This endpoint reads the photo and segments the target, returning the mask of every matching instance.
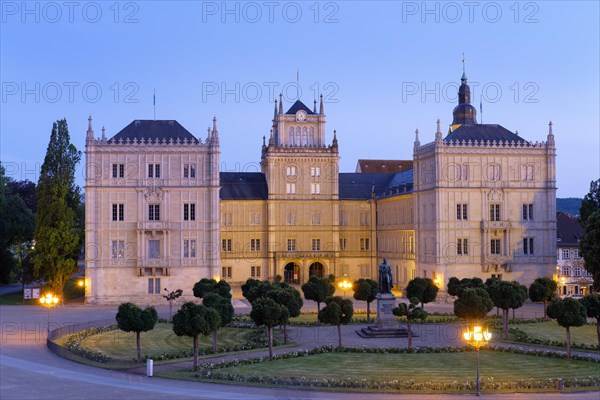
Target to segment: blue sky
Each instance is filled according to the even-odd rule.
[[[328,142],[337,129],[341,156],[340,171],[353,171],[358,158],[411,159],[415,128],[420,129],[421,143],[433,140],[437,118],[446,127],[450,124],[465,52],[467,74],[477,109],[483,103],[483,123],[498,123],[532,141],[546,140],[549,119],[553,121],[558,151],[558,197],[583,197],[591,180],[600,178],[599,26],[600,14],[598,2],[321,2],[265,1],[251,2],[149,1],[127,2],[1,2],[0,77],[2,88],[0,103],[0,155],[12,178],[37,180],[53,121],[64,117],[68,119],[72,141],[83,151],[88,115],[92,115],[96,136],[104,125],[109,138],[135,119],[153,118],[153,93],[156,89],[156,119],[176,119],[195,135],[204,138],[214,115],[218,118],[221,146],[222,171],[255,171],[258,167],[263,134],[268,136],[272,115],[272,95],[286,89],[286,108],[295,100],[298,86],[302,89],[302,100],[311,107],[315,95],[324,94]],[[83,186],[83,169],[80,164],[77,181]]]

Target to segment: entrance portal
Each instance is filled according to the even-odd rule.
[[[324,265],[319,262],[315,262],[310,265],[309,270],[309,277],[315,276],[319,278],[323,278],[324,270]]]
[[[287,283],[294,284],[298,284],[299,282],[299,268],[298,264],[292,262],[285,265],[284,270],[284,281]]]

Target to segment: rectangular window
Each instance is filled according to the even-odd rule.
[[[320,167],[310,167],[310,176],[313,177],[319,177],[320,175]]]
[[[186,178],[195,178],[196,176],[196,168],[195,164],[184,164],[183,171],[183,177]]]
[[[574,249],[573,252],[573,258],[575,259],[579,259],[581,258],[579,254],[579,249]]]
[[[576,277],[578,277],[582,275],[582,268],[577,266],[573,268],[573,275]]]
[[[222,239],[222,251],[225,252],[231,252],[232,250],[232,240],[230,239]]]
[[[501,244],[500,239],[491,239],[490,244],[490,254],[495,255],[500,255],[501,253]]]
[[[195,203],[185,203],[183,213],[184,211],[184,221],[195,221]]]
[[[161,258],[160,257],[160,240],[149,240],[148,243],[148,258],[155,259]]]
[[[523,204],[522,207],[522,220],[533,220],[533,204]]]
[[[360,250],[362,251],[366,251],[370,250],[370,239],[368,238],[360,238]]]
[[[148,278],[148,294],[161,294],[161,279],[159,278]]]
[[[287,250],[290,251],[296,251],[296,239],[287,239]]]
[[[312,251],[320,251],[321,249],[321,243],[320,239],[312,239],[312,245],[311,247]]]
[[[562,268],[561,275],[566,276],[570,276],[570,268],[567,266],[563,266]]]
[[[250,225],[260,225],[260,213],[256,212],[252,212],[251,214],[250,212]]]
[[[294,212],[289,212],[287,215],[286,224],[291,226],[292,225],[296,225],[296,213]]]
[[[457,165],[456,168],[456,180],[460,180],[465,181],[469,180],[469,171],[468,164],[463,164],[465,165]]]
[[[124,257],[124,248],[125,250],[124,241],[122,240],[115,240],[111,241],[111,257],[114,259],[123,259]]]
[[[457,204],[456,206],[456,210],[457,220],[468,220],[468,205],[466,204]]]
[[[340,251],[346,251],[347,249],[347,239],[345,238],[341,238],[339,239],[340,245]]]
[[[360,215],[360,224],[361,226],[365,226],[369,225],[369,214],[366,212],[361,212]]]
[[[287,166],[286,170],[286,174],[288,177],[295,176],[296,176],[296,166]]]
[[[183,257],[186,258],[195,258],[196,256],[196,240],[189,240],[187,239],[183,241]]]
[[[225,212],[227,213],[222,213],[222,221],[221,221],[223,226],[231,226],[232,224],[232,213]]]
[[[124,164],[112,164],[112,177],[115,178],[124,178],[124,172],[125,168]]]
[[[311,194],[320,194],[320,184],[318,183],[311,183]]]
[[[148,209],[148,220],[151,221],[160,221],[160,205],[158,204],[149,204]]]
[[[295,183],[286,183],[286,194],[295,194],[296,192],[296,187]]]
[[[457,241],[457,255],[468,255],[468,239],[466,238],[458,238]]]
[[[257,279],[261,278],[261,267],[259,266],[251,266],[251,278],[255,279],[259,278]]]
[[[261,250],[261,246],[260,239],[251,239],[250,242],[250,250],[254,252],[255,251],[259,251]]]
[[[160,178],[161,174],[161,169],[160,164],[148,164],[148,177],[151,178]]]
[[[221,278],[224,279],[231,279],[232,277],[232,267],[230,266],[225,266],[223,267],[222,268],[222,274]]]
[[[570,258],[570,254],[568,249],[563,249],[562,252],[562,259],[568,259]]]
[[[342,226],[347,226],[348,224],[348,217],[347,213],[343,212],[339,214],[340,224]]]
[[[124,221],[124,204],[112,204],[112,221]]]
[[[490,204],[490,221],[500,221],[500,204]]]
[[[523,165],[522,168],[521,176],[523,181],[534,181],[534,174],[535,166],[533,165]]]
[[[317,226],[321,224],[321,222],[320,213],[314,213],[312,216],[312,225]]]

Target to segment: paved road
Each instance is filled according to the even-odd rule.
[[[414,395],[342,393],[244,387],[176,381],[96,368],[71,362],[57,357],[45,347],[47,320],[47,310],[34,306],[0,306],[0,400],[46,399],[77,400],[81,399],[102,400],[116,399],[147,400],[174,398],[179,400],[196,399],[355,399],[430,399],[432,395]],[[114,318],[116,307],[69,305],[53,309],[51,315],[51,328],[82,322]],[[318,340],[324,343],[336,343],[336,335],[330,327],[323,327],[318,330],[307,328],[294,328],[292,333],[299,342]],[[543,394],[544,399],[598,399],[598,393],[572,394]],[[538,399],[540,394],[510,394],[506,395],[483,395],[488,399]],[[425,335],[438,335],[440,343],[453,340],[455,333],[430,330]],[[438,395],[435,399],[457,399],[473,396],[463,395]],[[359,339],[350,333],[347,345],[358,345]],[[159,311],[166,314],[168,307],[161,307]],[[421,331],[421,338],[416,340],[415,345],[425,338]],[[351,330],[357,327],[347,326],[344,330]],[[244,304],[236,302],[239,309]],[[368,345],[378,345],[373,340]],[[428,342],[437,339],[429,337]]]

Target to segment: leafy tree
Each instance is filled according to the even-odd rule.
[[[261,281],[256,279],[250,278],[246,280],[246,282],[241,287],[243,298],[247,298],[248,293],[254,286],[258,285]]]
[[[418,306],[419,302],[419,299],[415,297],[409,299],[409,304],[399,303],[397,307],[392,310],[393,314],[398,317],[405,316],[407,321],[407,346],[409,349],[412,348],[412,338],[411,323],[416,320],[424,321],[427,317],[428,313],[422,309],[424,308]]]
[[[539,277],[529,286],[529,297],[531,301],[536,302],[543,302],[544,306],[544,318],[548,317],[547,316],[547,302],[551,301],[556,295],[557,287],[557,283],[553,280],[547,277]]]
[[[332,296],[335,291],[335,288],[332,284],[328,278],[320,278],[312,276],[307,283],[303,284],[301,288],[304,294],[305,299],[310,300],[317,302],[318,311],[320,311],[320,304],[326,300],[330,296]]]
[[[360,301],[366,301],[367,305],[367,322],[370,323],[370,304],[375,300],[378,293],[378,283],[371,279],[364,279],[362,278],[354,282],[353,286],[354,292],[353,298]]]
[[[137,361],[141,362],[141,355],[140,336],[141,332],[146,332],[153,329],[158,319],[158,315],[154,307],[147,307],[143,310],[136,305],[130,302],[120,304],[116,315],[116,319],[119,329],[126,332],[136,332]]]
[[[479,287],[475,288],[468,288],[464,289],[454,303],[454,313],[457,317],[472,321],[480,320],[485,318],[487,314],[491,311],[494,305],[487,291],[484,288]]]
[[[287,308],[290,319],[291,318],[300,316],[301,309],[303,305],[302,298],[298,290],[297,290],[292,287],[286,288],[278,288],[267,293],[267,295],[274,300],[279,304]],[[287,327],[288,321],[283,324],[284,332],[284,344],[288,343]]]
[[[267,332],[269,344],[269,357],[272,358],[273,354],[273,328],[274,326],[287,324],[289,317],[289,312],[287,308],[279,304],[273,299],[266,297],[259,297],[252,304],[252,309],[250,315],[251,318],[257,326],[264,326],[267,328]]]
[[[498,281],[489,285],[488,292],[494,305],[503,311],[503,334],[505,339],[508,339],[509,321],[509,309],[515,309],[521,307],[526,299],[523,296],[523,285],[522,285],[515,281],[510,282],[508,281]]]
[[[418,298],[421,304],[421,308],[426,303],[434,301],[437,295],[439,289],[430,278],[422,278],[418,277],[411,280],[408,284],[406,288],[406,294],[409,299],[414,298]]]
[[[485,285],[482,279],[476,277],[459,279],[455,277],[451,277],[448,282],[447,287],[448,294],[454,296],[459,296],[462,291],[467,288],[485,288]]]
[[[557,320],[558,324],[566,329],[567,347],[567,356],[571,358],[571,344],[570,327],[576,327],[583,326],[586,322],[586,309],[582,303],[572,298],[568,297],[563,299],[554,299],[548,307],[547,313],[550,318]]]
[[[600,291],[600,210],[597,210],[589,216],[585,225],[583,235],[579,243],[580,253],[584,260],[584,268],[593,275],[593,285],[594,289]]]
[[[231,299],[232,298],[230,285],[224,280],[217,281],[213,279],[204,278],[194,284],[193,291],[194,296],[198,298],[202,298],[208,293],[212,292],[216,292],[223,297]]]
[[[281,275],[277,274],[274,278],[274,282],[278,283],[283,281],[283,277]]]
[[[71,144],[66,120],[62,119],[54,123],[37,187],[37,199],[36,228],[34,236],[35,244],[34,262],[36,275],[44,279],[51,288],[62,297],[64,284],[71,275],[78,270],[77,261],[83,233],[78,227],[77,212],[80,202],[80,192],[75,183],[75,169],[81,157],[81,153]]]
[[[221,322],[221,326],[225,326],[231,323],[234,313],[234,309],[230,299],[222,296],[216,292],[208,292],[203,298],[203,305],[207,307],[211,308],[217,311],[220,317]],[[217,326],[212,332],[212,346],[213,354],[217,352]]]
[[[23,200],[27,207],[31,210],[32,214],[35,214],[37,209],[36,188],[35,183],[28,180],[18,181],[11,180],[7,182],[7,195],[14,195],[18,196]]]
[[[247,293],[246,298],[252,305],[255,300],[264,297],[266,297],[269,292],[276,290],[280,288],[276,283],[271,283],[267,281],[259,281],[258,283],[253,285]]]
[[[194,356],[193,365],[193,369],[197,371],[198,365],[198,339],[199,335],[208,335],[219,327],[221,323],[220,317],[218,312],[211,308],[191,302],[185,302],[180,309],[173,317],[173,331],[178,336],[187,336],[193,338],[193,350]]]
[[[326,306],[318,312],[318,320],[323,323],[337,326],[338,334],[338,345],[341,349],[342,345],[341,325],[349,323],[352,319],[353,313],[353,304],[351,300],[338,296],[332,296],[325,299]]]
[[[589,191],[583,198],[579,212],[579,220],[582,225],[586,228],[589,219],[593,213],[600,210],[600,179],[590,182],[590,186]]]
[[[596,326],[598,342],[598,346],[600,347],[600,294],[597,293],[593,294],[589,294],[585,296],[581,299],[581,303],[586,307],[587,317],[591,318],[595,318],[597,322]]]

